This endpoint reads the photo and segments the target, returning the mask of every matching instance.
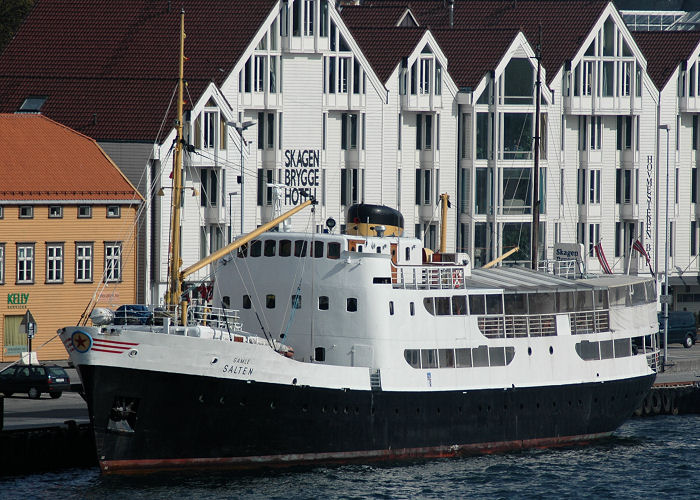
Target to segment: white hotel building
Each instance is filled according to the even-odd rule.
[[[453,204],[448,216],[448,251],[466,251],[479,266],[519,244],[521,250],[513,258],[529,262],[532,213],[537,26],[542,25],[540,148],[540,259],[551,259],[554,243],[583,243],[589,272],[601,272],[592,247],[600,240],[614,273],[650,273],[645,261],[630,245],[638,238],[650,254],[652,266],[663,272],[665,241],[671,242],[671,269],[675,294],[693,295],[698,287],[697,192],[698,41],[686,55],[675,54],[677,68],[660,90],[653,64],[668,62],[668,55],[655,47],[644,53],[612,4],[603,1],[541,2],[530,0],[503,2],[456,1],[452,13],[447,2],[376,0],[340,9],[330,0],[305,0],[234,2],[225,5],[243,20],[250,9],[262,9],[243,46],[205,73],[201,63],[213,54],[212,44],[225,44],[235,30],[206,30],[206,4],[193,0],[186,5],[186,70],[200,60],[187,108],[184,131],[190,152],[185,155],[186,194],[182,219],[184,266],[224,245],[230,238],[274,217],[273,182],[282,184],[282,211],[312,193],[319,201],[314,218],[317,232],[330,216],[344,226],[348,207],[355,202],[390,205],[404,213],[406,234],[424,237],[429,247],[436,247],[439,229],[438,194],[448,193]],[[174,129],[153,143],[147,160],[134,153],[150,138],[117,142],[95,137],[127,175],[138,180],[146,170],[145,197],[155,200],[148,215],[140,257],[145,274],[142,294],[154,304],[162,300],[166,284],[169,220],[167,197],[152,196],[162,188],[169,194]],[[669,125],[669,233],[665,231],[666,133],[659,125]],[[291,230],[309,230],[309,217],[303,212],[292,219]],[[242,155],[240,136],[229,122],[254,122],[245,131]],[[699,300],[673,307],[700,308]],[[176,17],[179,13],[159,10],[157,15]],[[206,280],[206,269],[191,278]],[[84,8],[106,9],[86,1]],[[20,32],[14,43],[27,43]],[[67,124],[90,135],[79,124]],[[676,86],[684,81],[684,95]]]

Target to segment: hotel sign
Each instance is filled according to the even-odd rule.
[[[653,240],[652,231],[654,220],[653,222],[654,184],[654,166],[653,161],[654,159],[652,155],[647,155],[647,161],[646,198],[647,202],[646,213],[645,238],[645,250],[650,257],[653,254],[654,250],[651,243]]]
[[[304,202],[310,197],[317,198],[317,190],[320,185],[320,150],[316,149],[307,149],[303,150],[289,149],[284,152],[284,163],[283,182],[285,187],[284,192],[284,205],[297,205]]]

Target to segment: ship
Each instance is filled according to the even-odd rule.
[[[128,305],[114,311],[94,307],[89,319],[57,331],[81,379],[95,439],[97,458],[103,473],[135,473],[185,468],[238,469],[441,457],[589,443],[611,435],[639,407],[654,381],[659,360],[656,281],[641,276],[579,274],[573,278],[550,272],[502,265],[501,258],[477,269],[466,254],[444,250],[445,195],[440,249],[433,253],[420,239],[404,235],[403,216],[393,208],[363,203],[349,207],[343,232],[329,219],[323,232],[288,232],[284,220],[308,208],[315,218],[312,198],[188,268],[179,269],[178,223],[173,225],[168,292],[164,308]],[[211,294],[183,290],[183,279],[205,266],[213,267]],[[182,122],[179,118],[173,177],[173,199],[179,200],[181,189]],[[179,221],[179,203],[173,203],[173,221]]]

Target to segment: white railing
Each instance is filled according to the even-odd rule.
[[[571,332],[573,334],[578,334],[601,333],[609,330],[609,310],[602,310],[600,311],[574,312],[569,313]]]
[[[538,270],[546,272],[564,277],[573,279],[580,275],[579,265],[576,260],[563,260],[559,261],[553,260],[546,260],[542,261],[538,261]]]
[[[489,338],[508,338],[531,337],[553,336],[557,335],[555,316],[550,314],[533,314],[531,315],[505,315],[479,316],[477,319],[479,328],[483,335]]]
[[[240,321],[239,311],[234,309],[217,308],[203,305],[192,305],[188,310],[188,324],[193,324],[226,330],[233,332],[238,332],[242,331],[242,324]]]
[[[464,267],[456,266],[438,266],[392,267],[392,284],[394,288],[423,289],[465,289],[465,271]]]

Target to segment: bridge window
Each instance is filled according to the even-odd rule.
[[[318,306],[319,310],[328,310],[329,308],[329,297],[327,296],[319,296],[318,301]]]
[[[279,243],[279,256],[282,257],[289,257],[291,254],[291,241],[289,240],[281,240]]]
[[[339,259],[340,255],[340,243],[336,242],[330,242],[332,243],[328,243],[327,250],[327,257],[330,259]]]
[[[294,253],[295,257],[305,257],[307,252],[308,242],[304,240],[296,240],[295,243],[294,249]]]

